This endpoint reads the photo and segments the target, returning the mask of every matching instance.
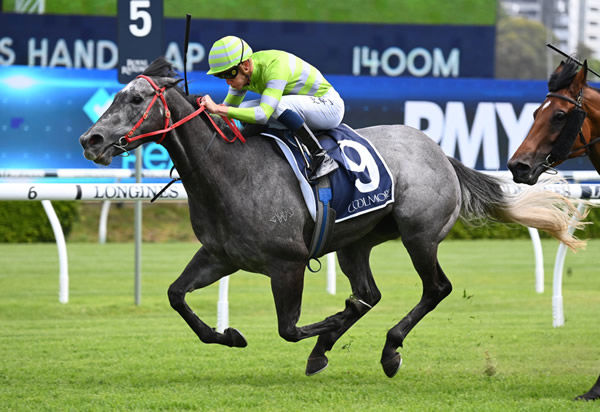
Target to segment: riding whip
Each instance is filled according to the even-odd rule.
[[[550,48],[556,52],[570,59],[574,62],[580,66],[583,66],[583,63],[582,63],[575,58],[571,56],[570,56],[556,47],[550,43],[547,43],[546,46]],[[597,73],[593,70],[587,66],[587,70],[593,74],[600,78],[600,74]]]
[[[187,56],[189,40],[190,27],[191,23],[191,14],[187,13],[186,16],[186,21],[185,38],[184,43],[183,66],[184,77],[185,89],[186,95],[189,95],[189,92],[187,78]]]

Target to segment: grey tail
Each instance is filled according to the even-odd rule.
[[[462,204],[460,216],[464,221],[492,220],[502,222],[507,222],[503,212],[509,205],[501,186],[502,180],[467,167],[455,158],[448,156],[448,158],[454,168],[460,184],[461,190]]]

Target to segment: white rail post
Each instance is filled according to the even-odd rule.
[[[107,200],[103,200],[102,204],[99,221],[99,225],[98,234],[99,240],[98,238],[100,244],[105,244],[107,236],[107,222],[111,204],[111,201]]]
[[[332,252],[327,255],[327,292],[333,295],[337,294],[336,293],[336,263],[335,254],[336,253]]]
[[[564,311],[562,291],[562,281],[564,264],[567,250],[567,246],[561,242],[558,248],[555,261],[553,279],[553,290],[552,303],[553,325],[555,327],[563,327],[565,322],[564,317]],[[585,209],[585,204],[579,202],[578,206],[578,210],[581,214]],[[571,235],[575,230],[576,221],[569,227],[568,231]]]
[[[142,269],[142,204],[141,200],[137,200],[134,205],[134,235],[135,243],[134,252],[135,256],[134,269],[134,301],[137,306],[141,305],[142,287],[141,283]],[[136,183],[141,183],[142,175],[142,147],[138,146],[135,150],[136,161],[135,164],[135,173]]]
[[[229,325],[228,295],[229,283],[229,276],[226,276],[219,281],[219,294],[217,306],[217,326],[216,328],[217,332],[223,333],[225,329],[227,329]]]
[[[58,251],[59,263],[59,303],[68,303],[69,297],[69,288],[68,265],[67,252],[65,239],[60,222],[50,201],[48,200],[42,200],[41,203],[47,215],[54,233]]]
[[[539,233],[537,229],[527,227],[532,241],[534,251],[535,261],[535,289],[537,293],[544,293],[544,276],[543,257],[543,253]]]

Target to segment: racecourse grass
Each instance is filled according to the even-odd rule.
[[[268,279],[261,275],[238,273],[230,281],[230,324],[243,332],[250,345],[242,350],[201,343],[170,306],[165,292],[199,247],[193,243],[148,243],[143,246],[142,303],[136,307],[133,298],[133,245],[129,243],[68,243],[71,294],[68,305],[57,301],[58,265],[55,244],[0,244],[0,410],[197,410],[376,411],[403,410],[410,411],[563,410],[597,409],[598,403],[572,402],[572,398],[590,388],[600,372],[598,317],[600,310],[600,280],[597,263],[600,241],[590,241],[586,251],[567,255],[564,290],[566,326],[553,329],[551,312],[552,266],[557,243],[544,240],[546,292],[535,294],[532,249],[528,240],[496,241],[444,241],[440,251],[440,263],[454,284],[454,292],[412,331],[401,350],[405,362],[395,378],[386,378],[378,363],[386,332],[418,301],[421,291],[420,283],[400,242],[389,242],[374,249],[371,263],[383,296],[381,302],[343,337],[329,354],[330,365],[322,374],[304,377],[305,362],[315,339],[290,344],[279,337]],[[324,270],[317,274],[307,273],[301,323],[315,322],[340,310],[350,291],[344,276],[338,273],[338,294],[327,295]],[[189,295],[188,301],[196,313],[211,326],[216,323],[217,284]]]

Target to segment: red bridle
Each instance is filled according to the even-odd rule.
[[[129,132],[124,136],[119,139],[118,144],[121,148],[125,148],[129,143],[143,138],[157,135],[163,133],[158,141],[159,145],[163,141],[167,133],[195,117],[204,112],[207,117],[210,121],[215,129],[226,142],[231,143],[238,139],[245,144],[245,139],[235,124],[230,119],[225,116],[221,116],[234,133],[233,139],[228,139],[220,128],[216,124],[210,115],[205,110],[205,106],[200,104],[200,98],[196,99],[200,108],[174,123],[171,120],[171,113],[168,107],[164,94],[166,87],[159,88],[150,77],[144,75],[140,75],[136,77],[147,80],[155,91],[155,95],[142,116]],[[159,97],[161,99],[165,112],[165,123],[163,129],[158,130],[134,136],[134,133],[148,117],[150,111]]]

